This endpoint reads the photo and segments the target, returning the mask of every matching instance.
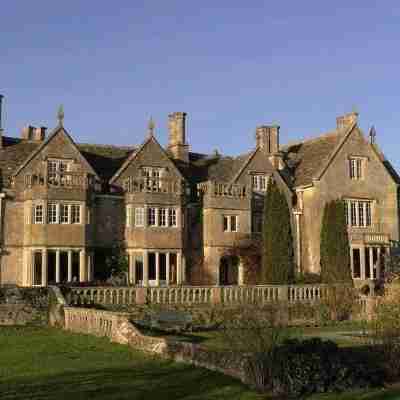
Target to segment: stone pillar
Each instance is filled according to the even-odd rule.
[[[72,276],[72,250],[68,250],[68,282],[72,282],[73,277]]]
[[[244,268],[242,259],[239,258],[238,273],[238,285],[244,285]]]
[[[159,258],[160,253],[158,252],[155,253],[156,271],[156,286],[159,287],[160,285],[160,271]]]
[[[177,285],[181,285],[182,283],[182,252],[180,251],[178,252],[177,253]]]
[[[86,254],[85,249],[82,249],[80,252],[79,274],[79,281],[82,282],[86,282],[87,278],[86,263]]]
[[[170,252],[167,252],[166,255],[166,286],[169,286],[170,278]]]
[[[370,271],[370,278],[373,279],[374,275],[373,269],[374,270],[373,252],[373,247],[369,247],[369,265],[367,267]]]
[[[59,283],[60,281],[60,250],[58,249],[56,249],[56,283]]]
[[[143,286],[147,287],[148,285],[149,287],[148,270],[148,252],[149,251],[145,250],[143,252]]]
[[[186,259],[184,254],[182,252],[181,255],[181,267],[182,283],[186,284]]]
[[[47,286],[47,250],[48,249],[44,248],[42,250],[42,286]]]
[[[365,265],[365,247],[363,246],[361,247],[360,248],[360,259],[361,275],[361,279],[364,280],[366,279],[366,275],[365,270],[366,266]]]

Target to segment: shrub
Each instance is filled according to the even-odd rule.
[[[322,280],[325,283],[352,282],[350,263],[350,248],[345,217],[345,206],[343,201],[338,200],[326,203],[324,211],[321,230],[320,251],[321,274]]]
[[[247,361],[246,370],[248,380],[258,391],[271,391],[275,394],[284,394],[292,396],[302,396],[310,394],[337,391],[342,391],[355,388],[371,387],[381,385],[383,381],[383,374],[377,365],[359,357],[355,357],[355,353],[351,353],[351,358],[345,351],[341,351],[333,341],[323,341],[317,337],[303,341],[295,340],[288,340],[268,354],[256,354]],[[262,373],[264,379],[259,379]]]
[[[272,179],[268,186],[267,192],[265,196],[264,214],[262,267],[265,282],[273,284],[287,284],[293,282],[294,276],[293,242],[291,228],[290,214],[288,205],[285,196],[279,189],[275,181]]]

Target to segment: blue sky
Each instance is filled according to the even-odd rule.
[[[137,144],[143,141],[148,118],[151,114],[156,122],[157,138],[165,145],[167,138],[167,113],[175,111],[188,112],[188,139],[193,151],[209,152],[217,148],[221,153],[236,155],[254,146],[254,129],[259,124],[280,123],[282,143],[316,135],[334,128],[336,116],[356,109],[360,114],[360,125],[366,133],[373,123],[378,133],[377,140],[390,160],[400,171],[400,85],[399,81],[400,5],[399,1],[265,1],[209,0],[197,1],[159,0],[77,1],[30,1],[15,0],[3,2],[0,9],[0,93],[5,94],[4,127],[9,135],[18,135],[23,126],[29,124],[54,127],[57,107],[62,103],[65,109],[65,125],[76,141],[98,143]]]

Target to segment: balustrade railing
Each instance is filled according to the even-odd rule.
[[[44,174],[40,173],[30,174],[25,175],[24,180],[25,188],[28,189],[32,188],[36,186],[57,187],[66,188],[78,188],[82,189],[95,188],[99,188],[100,182],[97,182],[96,178],[93,175],[74,172],[66,172],[64,173],[58,173],[51,175]]]
[[[222,183],[214,181],[209,181],[198,184],[197,187],[199,194],[209,195],[213,197],[225,197],[238,198],[240,199],[248,197],[248,189],[246,185]]]
[[[188,189],[188,187],[183,181],[179,180],[166,178],[146,177],[132,177],[132,176],[125,179],[123,183],[123,188],[126,193],[135,193],[139,192],[150,193],[164,193],[180,195],[184,195]]]
[[[264,304],[277,301],[281,301],[293,303],[298,302],[311,302],[323,299],[326,295],[329,286],[325,285],[255,285],[253,286],[186,286],[152,287],[72,287],[68,299],[69,305],[87,305],[91,304],[110,305],[160,304],[192,305],[197,304],[222,304],[226,305],[243,304]]]

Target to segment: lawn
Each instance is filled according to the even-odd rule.
[[[204,369],[157,359],[123,345],[111,344],[107,339],[68,333],[56,329],[23,327],[0,327],[0,396],[1,400],[38,399],[70,399],[74,400],[85,399],[229,399],[249,400],[269,398],[255,393],[233,379]],[[340,395],[335,394],[314,396],[309,400],[391,400],[400,399],[400,388],[370,392],[357,392]]]
[[[151,357],[122,345],[111,344],[107,339],[68,333],[53,329],[0,327],[0,396],[1,400],[50,399],[150,399],[221,399],[225,398],[249,400],[261,398],[234,379],[203,369],[162,360]]]

